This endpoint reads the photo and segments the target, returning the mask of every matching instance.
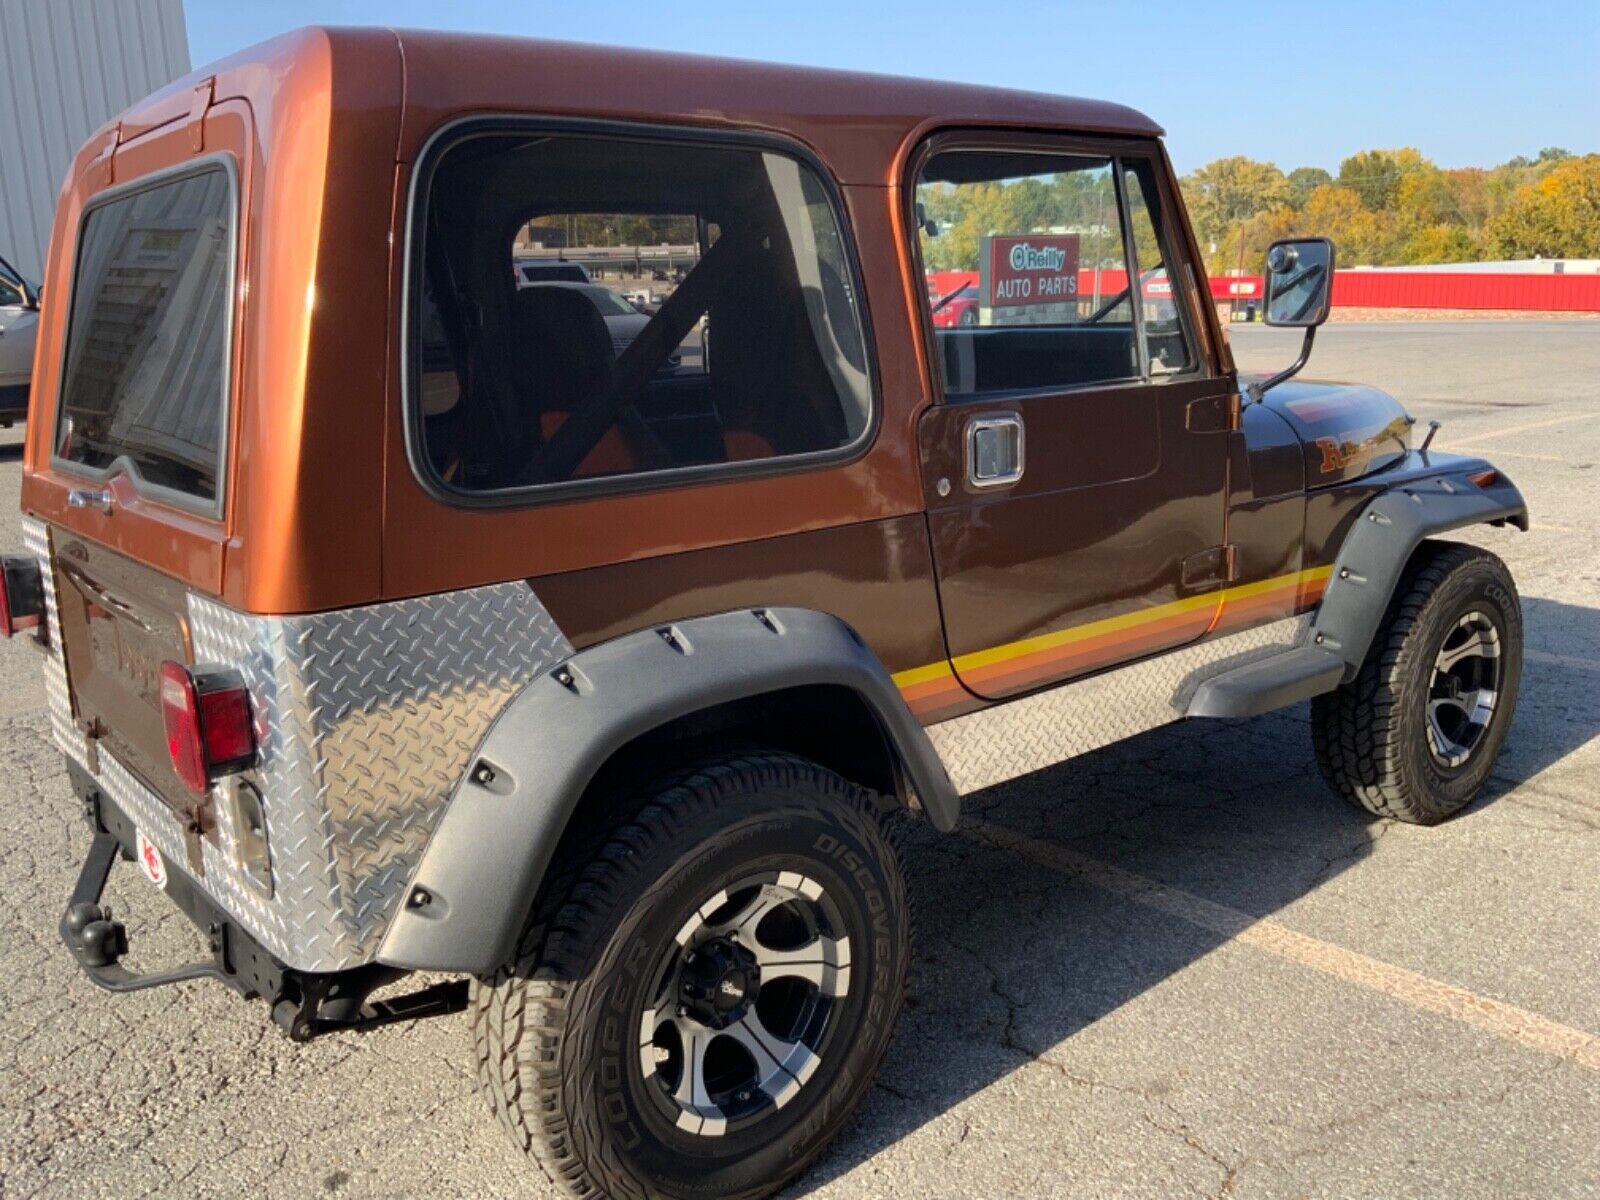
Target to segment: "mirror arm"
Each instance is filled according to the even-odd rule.
[[[1297,358],[1290,366],[1265,380],[1250,383],[1247,388],[1248,396],[1253,403],[1261,403],[1266,392],[1294,376],[1307,364],[1313,345],[1317,326],[1307,326],[1301,349]]]

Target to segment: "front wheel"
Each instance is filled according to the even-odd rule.
[[[1311,731],[1323,775],[1336,792],[1375,815],[1421,824],[1435,824],[1470,804],[1486,782],[1504,742],[1516,702],[1521,673],[1523,630],[1519,598],[1509,572],[1499,557],[1472,545],[1424,542],[1407,569],[1356,679],[1313,701]]]
[[[880,1064],[901,1007],[910,950],[909,916],[901,864],[873,796],[810,762],[779,753],[720,758],[664,783],[596,840],[591,858],[560,893],[541,900],[514,965],[474,988],[473,1023],[481,1089],[518,1145],[572,1195],[623,1197],[759,1197],[776,1190],[806,1167],[847,1120]]]

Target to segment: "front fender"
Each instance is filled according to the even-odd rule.
[[[1407,478],[1375,496],[1362,511],[1340,549],[1310,632],[1312,642],[1345,661],[1344,682],[1355,678],[1409,561],[1423,539],[1475,524],[1510,523],[1525,531],[1528,527],[1527,504],[1516,485],[1481,460],[1435,455],[1437,470],[1416,472],[1430,464],[1426,452],[1412,451]],[[1481,486],[1472,477],[1493,476]]]
[[[877,658],[847,625],[835,617],[807,609],[777,608],[737,611],[644,630],[587,649],[529,684],[494,722],[452,798],[412,878],[407,902],[386,933],[377,959],[395,967],[489,973],[510,959],[554,850],[589,782],[612,755],[632,740],[685,715],[737,700],[809,685],[838,685],[857,693],[875,716],[931,822],[942,831],[954,827],[960,801],[931,744]]]

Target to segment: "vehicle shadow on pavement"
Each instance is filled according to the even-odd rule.
[[[1065,848],[1074,860],[1096,862],[1258,917],[1269,916],[1368,854],[1380,824],[1334,796],[1322,781],[1311,752],[1307,705],[1252,722],[1196,722],[1171,726],[966,798],[961,829],[943,837],[921,828],[907,847],[919,937],[913,986],[899,1034],[860,1118],[792,1194],[798,1195],[848,1171],[925,1124],[939,1120],[971,1095],[1032,1064],[1052,1069],[1069,1085],[1160,1094],[1185,1068],[1177,1059],[1141,1079],[1101,1077],[1092,1048],[1078,1054],[1073,1037],[1215,949],[1225,938],[1196,925],[1164,916],[1095,885],[1094,877],[1042,863],[1017,846]],[[964,1136],[965,1122],[951,1113],[951,1140]]]
[[[1195,722],[1172,726],[967,798],[959,832],[942,837],[920,826],[906,849],[920,934],[912,990],[899,1035],[858,1120],[789,1195],[802,1195],[844,1174],[921,1127],[944,1120],[952,1144],[967,1135],[968,1123],[956,1110],[965,1099],[1024,1068],[1047,1069],[1067,1087],[1129,1093],[1152,1106],[1186,1074],[1182,1055],[1134,1053],[1142,1072],[1129,1079],[1124,1054],[1111,1056],[1099,1036],[1075,1037],[1223,944],[1224,935],[1137,903],[1105,886],[1104,879],[1149,881],[1252,918],[1267,918],[1366,857],[1385,825],[1338,799],[1321,780],[1310,746],[1308,704],[1250,722]],[[1567,647],[1575,665],[1537,655],[1525,662],[1521,696],[1505,754],[1490,786],[1465,818],[1577,751],[1600,734],[1600,692],[1592,665],[1600,656],[1600,611],[1536,598],[1523,599],[1530,644]],[[1169,1046],[1205,1032],[1152,1025],[1150,1042]],[[1146,1018],[1135,1012],[1125,1022],[1137,1028]],[[1120,1061],[1115,1076],[1099,1066]]]

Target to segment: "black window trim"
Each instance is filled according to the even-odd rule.
[[[83,207],[77,223],[73,245],[73,268],[67,285],[66,326],[58,362],[54,420],[51,435],[50,463],[53,469],[101,482],[125,474],[136,494],[206,518],[220,520],[225,514],[232,442],[234,354],[238,302],[237,275],[242,229],[238,164],[232,154],[220,151],[156,170],[98,192]],[[72,324],[88,217],[103,207],[145,191],[219,170],[227,178],[230,234],[227,250],[226,281],[227,310],[224,316],[221,383],[222,405],[219,420],[217,478],[214,498],[210,500],[145,479],[134,462],[125,455],[119,455],[104,467],[96,468],[61,457],[58,451],[65,406],[66,366],[72,342]]]
[[[882,420],[881,390],[873,329],[853,228],[836,178],[812,150],[792,138],[753,129],[713,129],[691,125],[580,118],[509,112],[471,115],[446,121],[429,135],[417,157],[407,195],[400,300],[399,370],[404,448],[414,478],[431,498],[451,506],[470,509],[528,508],[545,504],[767,477],[846,465],[865,456],[874,445]],[[713,463],[485,490],[462,489],[441,479],[427,456],[420,398],[419,355],[413,352],[414,329],[420,324],[422,236],[433,173],[445,152],[466,140],[511,132],[652,142],[705,143],[771,151],[786,155],[811,171],[825,192],[839,231],[859,321],[867,380],[867,418],[858,437],[838,448],[731,463]]]
[[[1148,162],[1156,179],[1162,222],[1157,228],[1158,239],[1174,214],[1163,184],[1159,153],[1154,139],[1135,139],[1070,131],[998,126],[937,128],[926,135],[906,162],[902,199],[904,226],[910,244],[907,248],[921,281],[927,280],[916,216],[916,191],[923,167],[935,155],[947,152],[1030,153],[1060,157],[1100,158],[1110,162],[1118,202],[1126,262],[1136,265],[1124,175],[1127,164],[1137,159]],[[1096,394],[1191,383],[1212,377],[1207,357],[1201,353],[1191,324],[1179,316],[1193,361],[1185,370],[1154,375],[1149,372],[1140,305],[1134,305],[1135,342],[1141,362],[1141,375],[1046,387],[1002,389],[968,394],[946,392],[941,357],[924,284],[916,304],[935,403],[955,406],[1013,402],[1039,397]],[[1188,308],[1188,282],[1168,267],[1176,307]],[[1187,254],[1187,241],[1172,245],[1173,230],[1168,229],[1167,246],[1178,254]]]

